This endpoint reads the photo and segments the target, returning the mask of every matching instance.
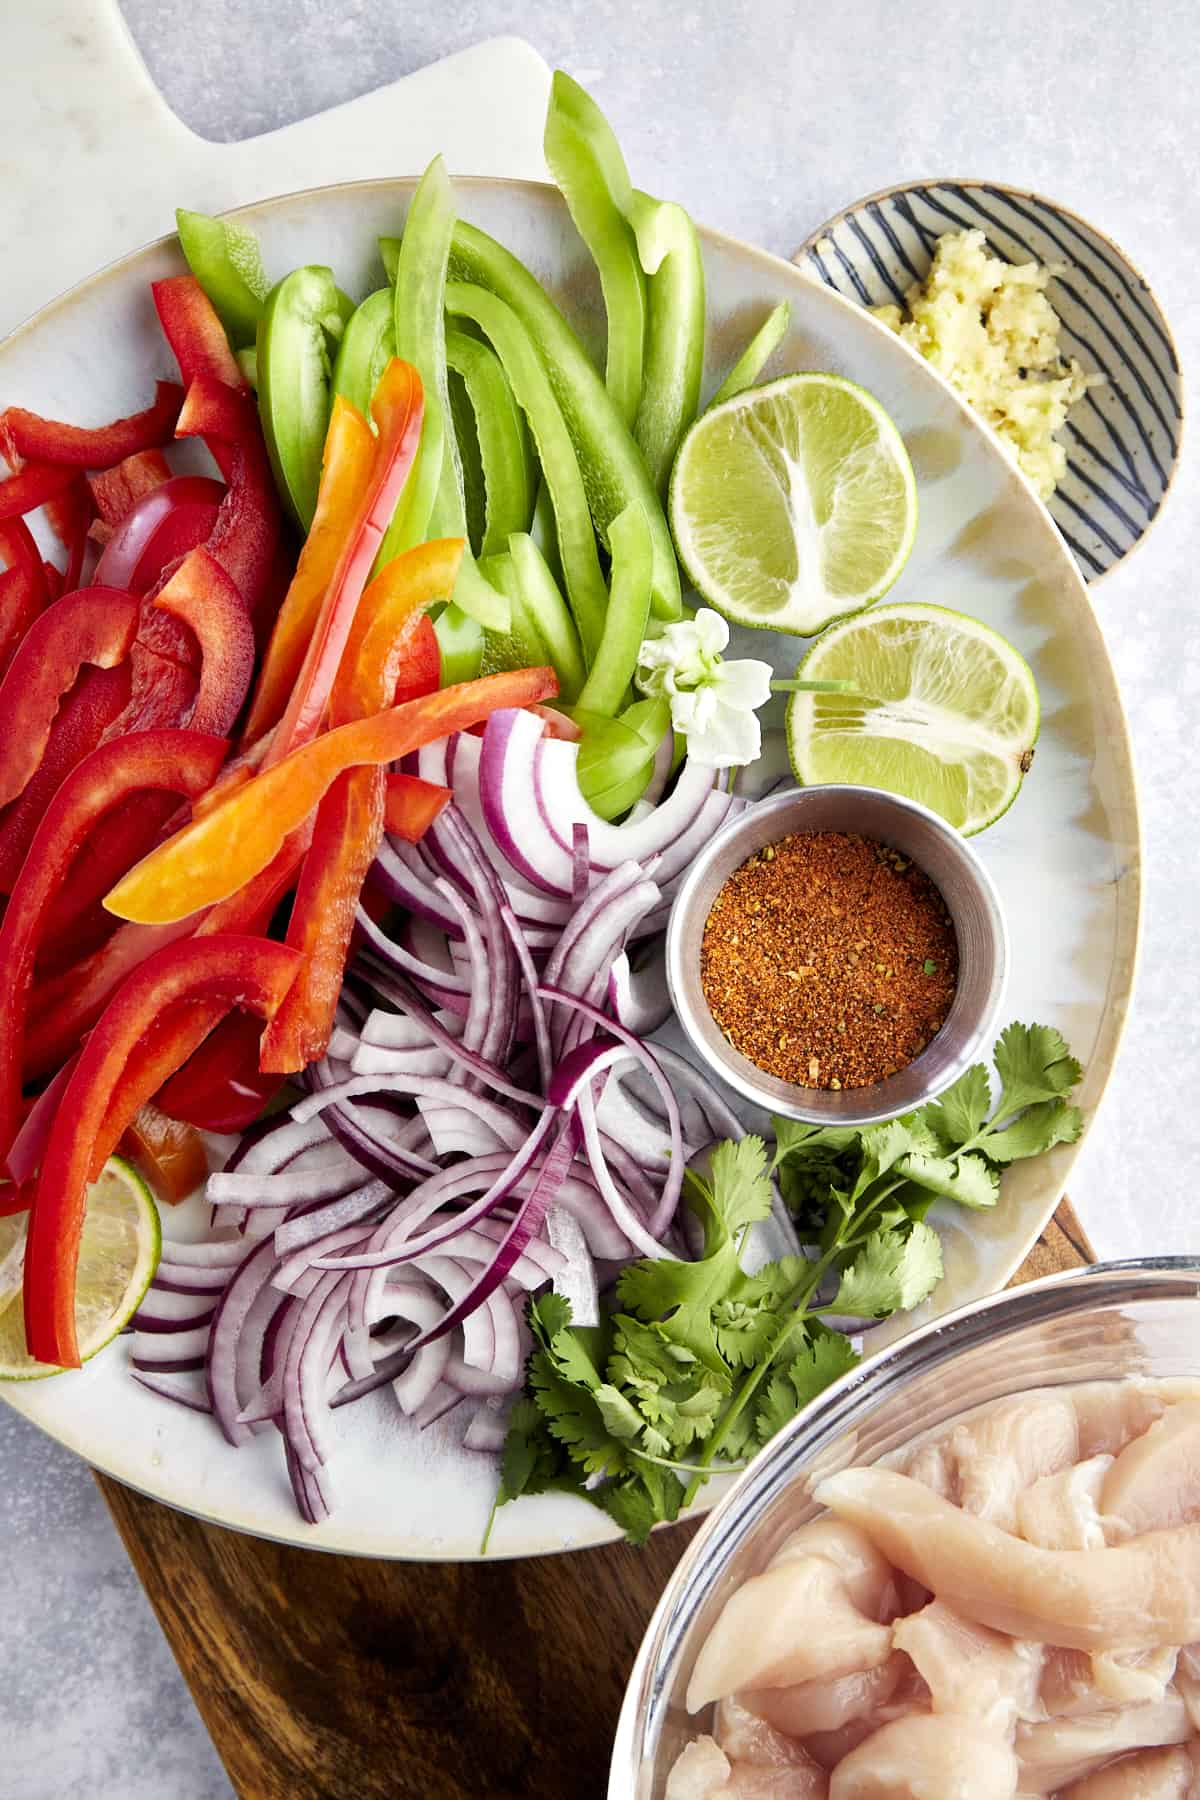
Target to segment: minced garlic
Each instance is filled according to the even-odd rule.
[[[925,282],[914,285],[906,294],[907,318],[895,304],[874,308],[874,314],[939,369],[997,434],[1042,499],[1049,499],[1066,469],[1066,449],[1055,440],[1072,405],[1105,377],[1085,373],[1077,361],[1063,359],[1058,346],[1060,321],[1044,290],[1055,270],[1033,262],[1016,266],[993,255],[981,229],[945,233],[937,242],[933,262]]]

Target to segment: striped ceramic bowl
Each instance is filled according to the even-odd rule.
[[[795,262],[846,297],[868,306],[903,301],[907,289],[926,276],[939,235],[968,227],[981,228],[995,252],[1008,260],[1058,266],[1047,293],[1062,322],[1060,341],[1064,354],[1107,378],[1073,407],[1065,429],[1067,471],[1048,507],[1087,580],[1095,581],[1124,557],[1147,531],[1165,498],[1179,455],[1182,424],[1182,378],[1171,333],[1149,286],[1118,247],[1078,216],[1038,195],[979,181],[938,181],[898,185],[852,204],[813,233],[796,254]]]

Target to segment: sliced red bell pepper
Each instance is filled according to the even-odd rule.
[[[97,564],[94,580],[145,596],[163,584],[164,572],[194,548],[206,544],[213,531],[226,489],[220,481],[202,476],[180,476],[157,483],[136,499],[110,532]]]
[[[177,427],[179,437],[202,435],[209,446],[224,445],[230,453],[223,468],[229,484],[206,548],[235,583],[252,618],[270,590],[281,525],[280,508],[256,410],[251,397],[211,378],[199,377],[191,383]]]
[[[47,596],[48,602],[59,598],[64,590],[64,581],[62,573],[55,564],[47,560],[42,565],[48,591]]]
[[[268,767],[313,738],[320,726],[370,571],[419,447],[424,403],[420,377],[411,365],[392,357],[378,383],[371,404],[378,435],[371,475],[348,529],[295,685],[291,692],[268,756]]]
[[[29,1211],[33,1196],[33,1183],[16,1188],[6,1187],[0,1190],[0,1218],[14,1216]]]
[[[242,391],[248,391],[248,385],[235,357],[219,318],[199,283],[192,275],[163,279],[152,284],[152,295],[162,328],[174,354],[186,387],[199,376],[206,376]]]
[[[436,691],[441,681],[441,653],[434,625],[428,614],[422,614],[415,622],[413,630],[406,639],[394,691],[390,698],[391,704],[398,705]]]
[[[259,1065],[262,1024],[248,1014],[233,1014],[221,1022],[158,1092],[156,1105],[173,1120],[197,1129],[225,1133],[241,1132],[254,1122],[282,1085],[281,1075],[261,1072]]]
[[[52,905],[90,831],[113,807],[147,789],[164,790],[171,796],[201,794],[215,778],[228,747],[224,738],[193,732],[145,732],[101,746],[76,767],[58,789],[33,840],[0,925],[0,989],[6,1000],[0,1015],[0,1155],[6,1154],[20,1122],[24,1029],[39,943]]]
[[[89,539],[90,528],[95,514],[94,502],[85,477],[78,474],[71,484],[47,503],[45,509],[48,520],[67,552],[67,561],[63,576],[63,592],[70,592],[79,586]]]
[[[38,768],[62,697],[69,691],[85,664],[110,668],[127,657],[138,627],[139,603],[133,596],[108,588],[92,587],[65,594],[32,622],[0,685],[0,806],[18,797]]]
[[[299,675],[347,535],[370,480],[375,454],[375,437],[367,420],[342,396],[336,394],[326,439],[316,510],[292,580],[275,622],[244,731],[245,742],[252,743],[280,720]]]
[[[106,906],[120,917],[156,923],[180,918],[235,893],[275,856],[287,835],[305,820],[345,768],[384,764],[490,715],[497,708],[524,705],[554,696],[558,684],[553,669],[539,668],[492,674],[336,729],[263,770],[216,807],[153,852],[106,897]]]
[[[26,1025],[24,1081],[43,1079],[79,1049],[80,1042],[126,977],[158,950],[193,934],[196,922],[189,920],[166,926],[151,927],[130,925],[119,927],[105,943],[73,965],[38,983],[37,1007]]]
[[[203,1142],[194,1127],[169,1116],[149,1100],[139,1110],[121,1138],[119,1148],[149,1180],[158,1198],[175,1205],[185,1199],[204,1181],[208,1173],[208,1156]]]
[[[161,655],[136,638],[131,647],[128,662],[130,681],[128,701],[120,716],[109,728],[105,735],[111,738],[142,730],[182,727],[194,707],[198,680],[198,669],[168,655]],[[177,630],[181,629],[176,621],[168,618],[167,623]]]
[[[171,480],[171,470],[160,449],[145,449],[128,455],[114,466],[89,476],[88,481],[100,522],[114,528],[124,519],[136,502]],[[203,477],[178,477],[182,481],[207,479]]]
[[[535,705],[527,709],[542,720],[544,737],[569,742],[581,742],[583,735],[582,729],[575,721],[554,707]]]
[[[199,645],[201,654],[199,685],[194,708],[188,723],[192,730],[228,734],[245,703],[253,672],[255,656],[253,629],[237,586],[208,549],[201,547],[190,552],[170,580],[156,595],[154,604],[189,626]]]
[[[388,771],[385,801],[385,831],[410,843],[418,843],[439,814],[453,797],[452,790],[411,775]]]
[[[157,381],[154,402],[144,411],[92,429],[48,419],[22,408],[8,407],[0,416],[0,439],[11,459],[13,450],[24,459],[97,470],[109,469],[126,457],[170,442],[184,397],[184,389],[174,382]]]
[[[31,532],[20,518],[0,520],[0,554],[6,566],[0,577],[0,676],[2,674],[29,626],[51,600],[45,564]]]
[[[169,1011],[186,1002],[189,1020],[240,1005],[269,1018],[295,975],[298,953],[267,939],[221,935],[185,940],[152,956],[123,984],[91,1031],[59,1107],[39,1175],[28,1232],[24,1284],[26,1340],[33,1357],[52,1366],[75,1367],[80,1363],[75,1323],[75,1282],[89,1177],[98,1160],[109,1154],[143,1102],[162,1084],[162,1070],[178,1047],[164,1040]],[[138,1063],[139,1083],[129,1081],[130,1062]],[[136,1090],[152,1078],[156,1085],[139,1094]],[[156,1067],[147,1052],[152,1048],[159,1053]],[[119,1086],[120,1106],[111,1106]]]
[[[8,477],[0,481],[0,520],[24,515],[49,501],[62,492],[75,478],[76,472],[72,467],[41,462],[25,464]]]
[[[38,825],[60,782],[102,739],[107,728],[124,710],[130,696],[130,666],[127,661],[108,670],[85,666],[70,693],[63,700],[56,714],[40,765],[20,797],[0,814],[0,894],[11,891]]]

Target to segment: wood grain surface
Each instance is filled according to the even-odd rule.
[[[103,1494],[239,1797],[252,1800],[599,1800],[605,1791],[609,1751],[628,1672],[656,1600],[697,1526],[692,1523],[657,1533],[641,1552],[619,1545],[525,1561],[477,1565],[395,1564],[306,1552],[203,1524],[98,1475]],[[1016,1278],[1027,1280],[1094,1260],[1091,1246],[1066,1200]]]

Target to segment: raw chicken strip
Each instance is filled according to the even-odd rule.
[[[1070,1468],[1079,1458],[1078,1426],[1075,1408],[1067,1393],[1046,1392],[998,1405],[954,1428],[949,1438],[957,1479],[957,1502],[965,1511],[1010,1530],[1015,1527],[1018,1494],[1038,1478]]]
[[[1046,1653],[1039,1693],[1040,1703],[1048,1717],[1068,1717],[1083,1713],[1106,1710],[1111,1703],[1095,1686],[1092,1660],[1088,1653],[1077,1649],[1048,1647]]]
[[[863,1613],[879,1623],[890,1618],[895,1599],[894,1570],[867,1535],[854,1525],[827,1515],[800,1527],[783,1542],[767,1566],[771,1569],[809,1555],[821,1556],[838,1567],[851,1602]]]
[[[1135,1534],[1184,1525],[1200,1517],[1200,1400],[1171,1405],[1165,1414],[1123,1450],[1113,1464],[1103,1485],[1101,1511]]]
[[[1092,1653],[1091,1661],[1092,1675],[1096,1690],[1110,1703],[1121,1705],[1162,1700],[1175,1675],[1178,1652],[1175,1647],[1165,1647],[1157,1650],[1130,1652],[1119,1650]]]
[[[1132,1543],[1097,1551],[1047,1551],[1027,1544],[986,1521],[973,1518],[902,1475],[879,1467],[844,1471],[819,1483],[813,1496],[840,1516],[860,1525],[895,1564],[924,1583],[962,1615],[1018,1638],[1090,1650],[1155,1648],[1200,1639],[1200,1533],[1190,1529],[1157,1533]]]
[[[722,1800],[727,1793],[731,1769],[729,1760],[710,1736],[702,1736],[687,1745],[676,1760],[668,1776],[664,1800]]]
[[[829,1681],[813,1680],[782,1688],[762,1688],[750,1690],[738,1696],[746,1706],[781,1732],[796,1738],[841,1730],[847,1723],[869,1716],[891,1699],[901,1678],[909,1666],[905,1657],[894,1655],[874,1669],[852,1673]]]
[[[1200,1644],[1183,1647],[1178,1654],[1175,1684],[1188,1709],[1194,1730],[1200,1733]]]
[[[733,1765],[729,1785],[718,1793],[717,1800],[828,1800],[828,1778],[824,1770],[811,1763],[805,1768],[767,1769],[738,1763]]]
[[[1168,1748],[1148,1751],[1124,1758],[1062,1791],[1060,1800],[1189,1800],[1193,1793],[1193,1761],[1185,1748]]]
[[[882,1727],[843,1759],[832,1773],[828,1800],[1012,1800],[1017,1793],[1018,1763],[1007,1741],[971,1720],[914,1713]]]
[[[714,1731],[719,1745],[732,1764],[731,1791],[740,1795],[760,1791],[745,1785],[752,1770],[765,1774],[774,1773],[779,1779],[778,1789],[760,1788],[763,1794],[778,1792],[782,1796],[818,1795],[824,1800],[827,1790],[827,1775],[800,1747],[735,1698],[722,1700],[717,1709]]]
[[[711,1737],[704,1736],[685,1747],[668,1776],[664,1800],[828,1800],[828,1779],[824,1770],[810,1760],[798,1746],[790,1746],[788,1762],[764,1764],[730,1758]]]
[[[1163,1399],[1129,1381],[1115,1383],[1089,1383],[1073,1390],[1072,1399],[1076,1413],[1079,1436],[1079,1457],[1088,1460],[1098,1454],[1119,1454],[1129,1443],[1147,1430],[1166,1411]]]
[[[1021,1790],[1033,1794],[1049,1794],[1094,1772],[1116,1756],[1131,1750],[1183,1743],[1190,1735],[1191,1727],[1186,1708],[1177,1694],[1170,1692],[1161,1702],[1017,1727],[1015,1747],[1021,1765]]]
[[[863,1614],[852,1602],[842,1572],[824,1556],[808,1555],[778,1564],[744,1583],[729,1599],[699,1653],[687,1691],[687,1708],[694,1713],[712,1701],[751,1687],[783,1687],[814,1678],[831,1678],[882,1664],[891,1652],[891,1631]]]
[[[1099,1455],[1059,1472],[1041,1477],[1016,1498],[1016,1528],[1026,1541],[1048,1550],[1087,1550],[1104,1548],[1106,1540],[1100,1513],[1100,1495],[1106,1475],[1115,1460],[1109,1455]]]
[[[936,1714],[953,1714],[973,1720],[998,1733],[1008,1733],[1018,1719],[1039,1718],[1038,1687],[1045,1653],[1043,1645],[1019,1641],[962,1618],[941,1600],[936,1600],[917,1613],[894,1624],[893,1641],[897,1649],[905,1651],[930,1689],[932,1711]]]

